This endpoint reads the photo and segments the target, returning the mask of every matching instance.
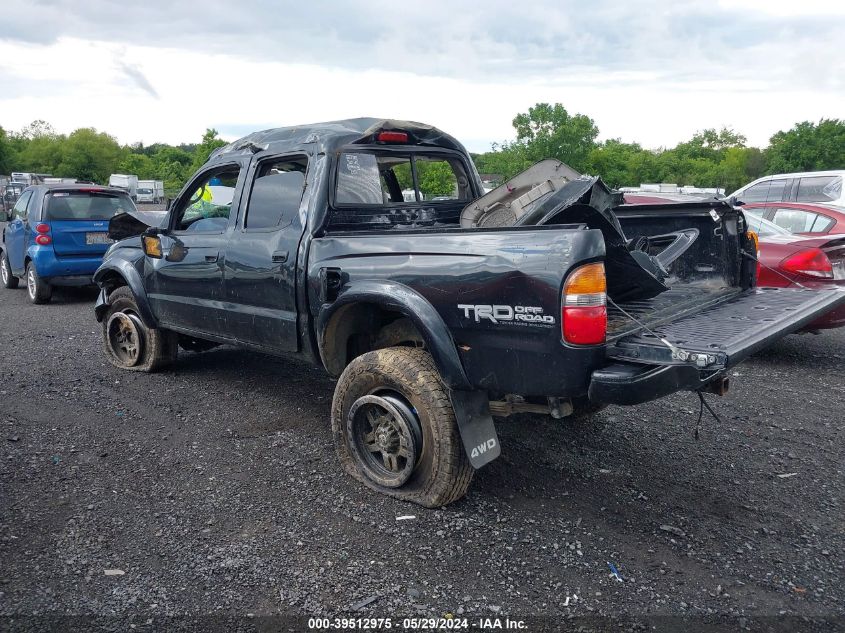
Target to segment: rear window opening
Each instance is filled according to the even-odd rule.
[[[341,153],[338,160],[335,203],[339,205],[370,206],[384,206],[414,202],[471,201],[473,195],[464,165],[459,158],[435,154],[412,153],[404,154],[352,151]]]
[[[84,191],[72,191],[70,192],[54,192],[48,195],[43,216],[44,220],[66,221],[109,220],[116,215],[134,210],[134,206],[128,195],[106,192]]]
[[[337,164],[333,206],[328,225],[332,230],[349,231],[392,229],[410,229],[420,227],[453,227],[459,224],[460,212],[475,196],[468,173],[468,169],[459,154],[446,151],[417,151],[356,149],[339,153]]]

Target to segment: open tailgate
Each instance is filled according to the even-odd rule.
[[[756,288],[741,293],[698,312],[651,328],[651,332],[640,329],[609,344],[607,354],[609,358],[619,362],[593,372],[590,390],[591,401],[619,404],[634,404],[654,399],[675,391],[701,388],[721,371],[736,365],[749,356],[785,336],[800,329],[834,308],[845,303],[845,290],[836,289]]]

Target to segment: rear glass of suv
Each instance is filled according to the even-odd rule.
[[[49,193],[45,201],[45,209],[42,219],[59,221],[72,220],[108,220],[121,213],[130,211],[135,207],[128,195],[119,193],[91,191],[59,191]]]
[[[842,196],[843,177],[838,175],[829,176],[822,176],[802,177],[798,186],[797,199],[798,202],[827,202],[837,200]]]

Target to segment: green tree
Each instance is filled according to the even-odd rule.
[[[16,151],[5,130],[0,125],[0,174],[8,174],[12,172],[14,168]]]
[[[618,139],[610,139],[593,148],[587,156],[585,172],[595,175],[599,175],[610,187],[635,186],[643,182],[650,182],[657,172],[655,154],[643,149],[638,143],[624,143]]]
[[[490,152],[479,155],[476,160],[476,167],[480,173],[501,175],[505,179],[509,179],[529,167],[534,163],[527,157],[525,145],[518,143],[504,143],[500,145],[494,142]]]
[[[57,134],[50,124],[42,120],[36,120],[11,137],[12,144],[16,148],[17,160],[16,170],[30,172],[56,174],[62,157],[63,145],[67,137]]]
[[[124,151],[113,137],[105,133],[98,132],[92,128],[79,128],[69,135],[62,145],[62,158],[57,170],[57,175],[98,182],[107,182],[110,174],[116,171],[117,166],[123,157]]]
[[[582,114],[570,115],[562,104],[537,103],[525,113],[517,114],[512,123],[516,131],[516,143],[524,146],[525,157],[530,164],[548,158],[559,159],[578,171],[585,171],[588,153],[594,148],[599,131],[592,119]]]
[[[681,159],[703,159],[718,162],[724,158],[726,151],[731,148],[745,148],[747,140],[745,136],[736,132],[730,128],[724,127],[718,131],[712,128],[702,130],[695,133],[690,141],[680,143],[673,149]]]
[[[116,167],[117,173],[135,174],[141,179],[155,179],[155,169],[152,159],[147,155],[140,153],[127,153]]]
[[[420,191],[426,199],[438,196],[447,196],[455,193],[456,185],[456,179],[453,170],[448,162],[442,161],[429,162],[417,160],[417,164],[418,176]]]
[[[789,130],[776,133],[770,138],[770,147],[765,151],[767,170],[771,173],[778,173],[835,169],[845,169],[845,121],[837,119],[821,119],[818,124],[806,121],[797,124]]]
[[[200,143],[193,152],[192,171],[196,171],[206,162],[213,151],[226,145],[226,141],[219,139],[217,130],[209,127],[204,134]]]

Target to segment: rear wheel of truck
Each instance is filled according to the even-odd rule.
[[[114,290],[108,297],[109,307],[102,321],[104,351],[109,361],[118,368],[137,371],[150,372],[155,371],[175,361],[177,354],[177,335],[173,332],[158,328],[148,328],[140,318],[137,304],[129,287],[123,286]]]
[[[6,253],[4,251],[0,253],[0,278],[4,287],[8,289],[14,289],[18,287],[19,280],[12,272]]]
[[[335,391],[332,408],[332,430],[338,456],[344,468],[350,475],[377,491],[428,507],[440,507],[464,497],[474,473],[463,448],[451,402],[430,354],[418,348],[392,347],[369,352],[353,360],[342,373]]]
[[[52,286],[41,278],[38,274],[34,264],[31,260],[26,267],[26,280],[29,299],[34,304],[45,304],[50,302],[52,295]]]

